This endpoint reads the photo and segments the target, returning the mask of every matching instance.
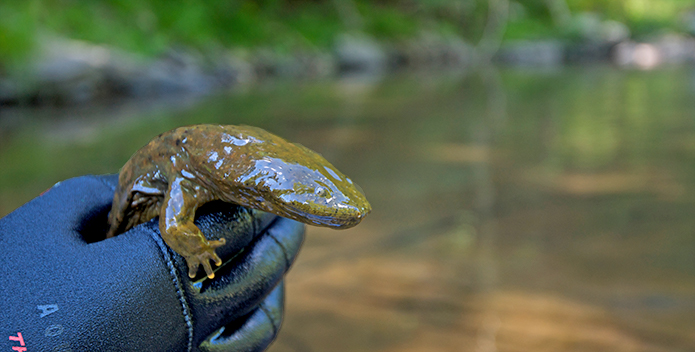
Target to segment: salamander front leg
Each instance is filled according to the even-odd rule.
[[[215,253],[215,249],[225,244],[225,239],[208,241],[197,227],[191,220],[190,222],[180,224],[174,229],[170,229],[166,232],[162,232],[162,236],[166,243],[175,251],[184,257],[188,266],[188,273],[189,277],[194,278],[198,271],[200,265],[202,265],[208,278],[214,278],[214,273],[210,264],[210,260],[214,262],[217,267],[223,263],[219,256]]]
[[[193,222],[197,206],[204,203],[208,200],[200,198],[204,195],[193,193],[193,187],[188,187],[189,181],[183,178],[176,178],[170,185],[165,197],[160,216],[160,231],[165,242],[175,251],[185,258],[189,269],[189,277],[194,278],[198,271],[199,266],[202,265],[208,278],[215,278],[210,262],[214,262],[217,267],[223,262],[215,252],[216,248],[226,244],[225,239],[208,241],[199,229]]]

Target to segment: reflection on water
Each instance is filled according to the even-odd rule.
[[[404,76],[366,87],[357,82],[263,87],[251,92],[213,98],[180,112],[98,112],[107,117],[96,120],[74,115],[58,122],[44,115],[35,127],[19,126],[0,136],[0,214],[5,214],[59,180],[77,174],[115,172],[136,148],[161,131],[189,123],[253,123],[318,151],[362,186],[375,210],[360,226],[343,232],[311,227],[301,255],[288,277],[286,321],[272,352],[302,351],[690,351],[695,345],[695,124],[695,74],[684,68],[656,71],[620,71],[601,67],[543,71],[493,71],[437,77]]]

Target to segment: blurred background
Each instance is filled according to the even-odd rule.
[[[343,232],[309,227],[304,247],[288,277],[285,323],[271,351],[695,351],[695,38],[695,0],[380,0],[217,0],[203,1],[119,0],[95,2],[38,0],[0,2],[0,217],[7,214],[62,179],[87,174],[115,173],[135,151],[155,135],[181,125],[201,123],[252,124],[314,149],[362,186],[374,210],[358,227]]]

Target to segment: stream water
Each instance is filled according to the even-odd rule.
[[[376,81],[350,79],[328,82],[273,84],[198,100],[60,110],[6,111],[0,118],[0,217],[60,180],[80,174],[117,172],[130,155],[156,134],[181,125],[197,123],[254,124],[318,151],[363,188],[374,211],[355,229],[340,231],[310,227],[302,252],[286,280],[287,294],[285,323],[271,351],[693,351],[695,341],[695,69],[686,67],[644,71],[628,71],[607,67],[576,67],[551,70],[512,69],[440,74],[409,74]]]

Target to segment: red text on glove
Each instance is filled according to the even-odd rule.
[[[17,336],[9,336],[9,340],[17,342],[21,345],[19,346],[12,346],[12,350],[20,352],[24,352],[28,350],[25,346],[25,343],[22,335],[21,332],[17,332]]]

